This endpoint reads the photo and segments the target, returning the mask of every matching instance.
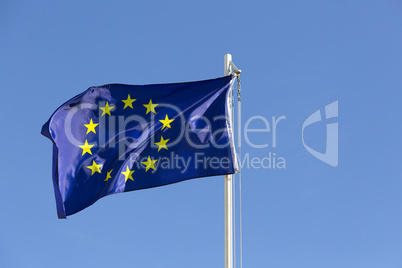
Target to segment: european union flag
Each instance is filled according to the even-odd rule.
[[[65,218],[91,205],[99,199],[107,195],[165,185],[193,178],[234,173],[236,168],[235,154],[227,100],[234,79],[233,75],[220,78],[195,82],[170,84],[140,85],[111,84],[90,88],[68,101],[57,109],[42,128],[42,134],[53,142],[53,181],[59,218]]]

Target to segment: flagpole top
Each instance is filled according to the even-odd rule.
[[[225,54],[224,59],[224,72],[225,76],[227,76],[233,73],[237,75],[241,73],[241,70],[236,67],[232,60],[232,55],[230,54]]]

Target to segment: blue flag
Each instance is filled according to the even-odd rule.
[[[229,118],[227,99],[234,79],[231,75],[220,78],[196,82],[168,84],[139,85],[111,84],[90,88],[68,101],[57,109],[42,128],[42,134],[53,142],[53,181],[57,207],[58,217],[65,218],[91,205],[99,199],[107,195],[165,185],[193,178],[235,173],[236,165],[231,125]]]

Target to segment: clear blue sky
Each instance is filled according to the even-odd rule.
[[[41,127],[58,106],[90,86],[112,83],[147,84],[201,80],[223,76],[223,54],[231,53],[237,66],[242,69],[243,123],[255,116],[272,121],[272,117],[287,116],[277,124],[275,148],[272,143],[272,132],[249,133],[248,139],[255,144],[269,144],[264,148],[252,148],[243,137],[242,154],[261,159],[273,154],[286,160],[286,169],[244,167],[243,173],[243,267],[330,267],[402,267],[402,174],[401,170],[402,60],[402,4],[397,1],[269,1],[71,1],[1,1],[0,8],[1,149],[0,224],[0,267],[224,267],[224,177],[213,177],[193,180],[158,188],[109,196],[66,220],[57,219],[51,175],[51,142],[40,134]],[[338,100],[339,117],[328,120],[339,125],[339,166],[333,167],[317,159],[304,148],[301,137],[303,122],[320,108],[323,120],[304,129],[304,142],[315,150],[325,152],[326,123],[324,107]],[[250,121],[249,128],[264,128],[263,120]]]

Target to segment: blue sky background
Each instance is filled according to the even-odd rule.
[[[256,115],[268,118],[286,116],[278,125],[276,147],[272,147],[272,133],[253,133],[248,136],[256,144],[268,143],[268,148],[252,148],[243,140],[242,154],[261,158],[273,153],[286,159],[286,169],[243,168],[243,267],[402,267],[401,153],[402,19],[402,4],[398,1],[255,1],[73,1],[39,1],[1,1],[0,8],[1,155],[0,198],[0,267],[224,267],[224,177],[214,177],[188,181],[164,187],[109,196],[65,220],[57,220],[51,175],[51,142],[39,134],[41,127],[59,105],[91,86],[109,83],[145,84],[179,82],[208,79],[223,76],[223,54],[232,53],[235,64],[242,70],[243,122]],[[339,101],[339,117],[330,121],[339,123],[339,165],[334,168],[318,160],[306,151],[301,141],[301,131],[304,120],[317,110],[334,101]],[[326,120],[305,129],[306,143],[315,150],[325,151]],[[263,128],[262,121],[254,120],[249,127]]]

